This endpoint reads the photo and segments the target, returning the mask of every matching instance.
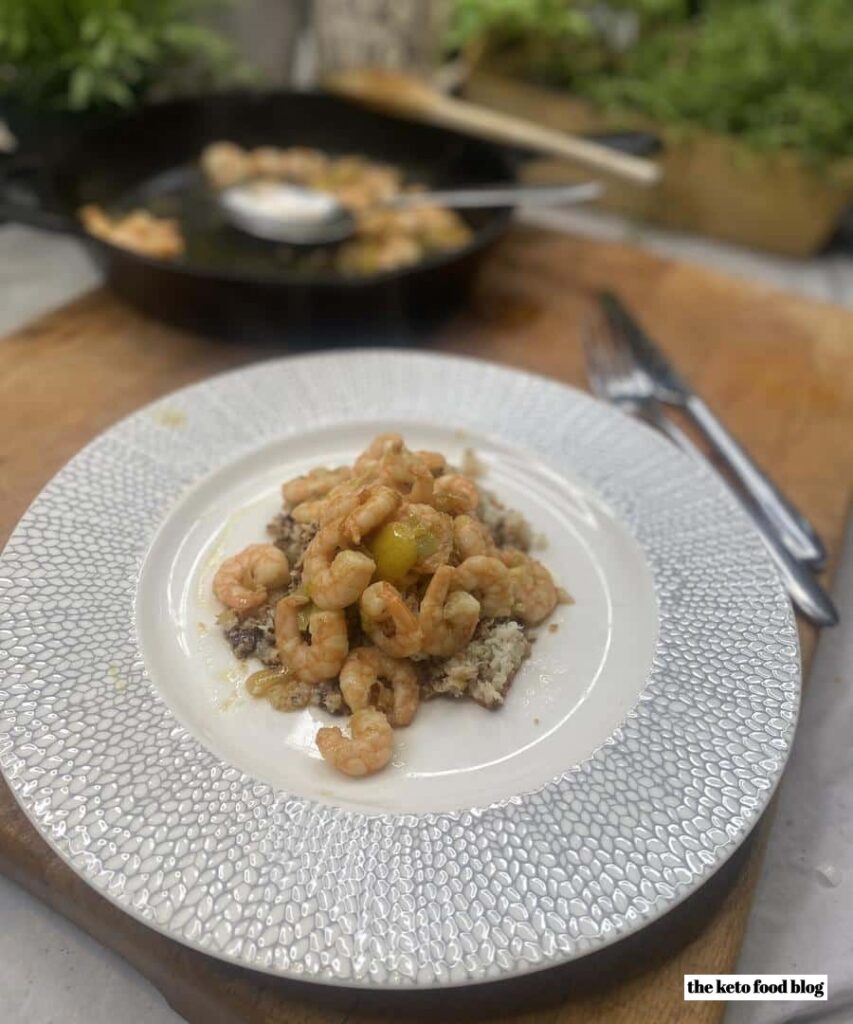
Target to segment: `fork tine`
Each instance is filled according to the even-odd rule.
[[[623,341],[616,334],[610,324],[603,316],[599,316],[595,328],[595,336],[603,358],[606,362],[612,375],[627,379],[632,373],[634,368],[634,360]]]
[[[598,396],[604,398],[608,395],[607,379],[608,373],[606,359],[601,351],[599,336],[600,332],[596,322],[599,318],[591,312],[582,319],[580,330],[581,339],[585,360],[587,374],[592,390]]]
[[[609,326],[599,313],[591,313],[582,321],[581,332],[582,342],[587,365],[588,377],[595,393],[602,397],[613,397],[615,391],[626,382],[631,372],[630,355],[626,361],[626,353],[620,350],[619,342],[613,336]]]

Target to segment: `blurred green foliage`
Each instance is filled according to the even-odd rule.
[[[565,41],[573,38],[588,39],[591,33],[591,26],[588,17],[578,5],[560,0],[456,0],[450,32],[450,45],[462,45],[487,33],[504,40],[527,40],[531,35],[542,34]]]
[[[607,4],[610,9],[635,12],[636,40],[628,47],[617,47],[602,26],[601,4],[591,5],[569,0],[457,0],[451,43],[457,45],[485,38],[493,50],[511,52],[529,79],[566,87],[611,111],[638,114],[671,125],[700,128],[732,135],[761,149],[793,149],[818,162],[853,154],[853,0],[705,0],[700,16],[690,17],[689,4],[676,0],[624,0]]]
[[[164,93],[220,83],[245,74],[227,40],[199,22],[199,15],[211,5],[203,0],[0,0],[0,95],[11,96],[24,104],[51,109],[84,110],[128,106],[154,88]]]
[[[604,5],[574,0],[455,0],[450,33],[450,45],[459,45],[486,33],[493,33],[504,38],[524,38],[533,33],[549,37],[556,43],[572,38],[590,39],[595,33],[594,27],[597,17]],[[605,6],[615,11],[631,11],[644,20],[666,18],[685,18],[690,5],[683,0],[612,0]]]

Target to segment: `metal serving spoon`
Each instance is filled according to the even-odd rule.
[[[233,186],[223,190],[218,197],[219,204],[231,224],[244,232],[265,240],[300,245],[316,245],[340,242],[354,234],[357,225],[353,216],[333,195],[313,189],[281,182],[257,180]],[[603,194],[603,186],[596,181],[578,184],[551,186],[497,186],[404,193],[377,204],[377,208],[404,209],[428,204],[460,209],[512,207],[518,205],[568,205],[591,201]]]

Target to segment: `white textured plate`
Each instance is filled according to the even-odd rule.
[[[173,938],[248,967],[330,983],[396,987],[470,983],[518,974],[578,957],[648,923],[688,895],[733,852],[754,823],[778,780],[792,739],[799,693],[799,658],[792,612],[771,563],[741,512],[714,479],[646,429],[563,385],[484,363],[386,350],[339,353],[261,364],[174,394],[114,427],[74,459],[39,496],[15,532],[0,561],[0,765],[25,812],[64,859],[107,898]],[[437,700],[423,707],[411,729],[399,732],[395,764],[370,780],[350,781],[334,774],[313,752],[313,734],[325,715],[313,709],[287,716],[243,695],[242,674],[216,629],[208,585],[216,559],[258,537],[277,506],[280,480],[307,466],[351,457],[377,430],[401,428],[413,444],[458,453],[472,445],[489,466],[485,485],[526,514],[550,542],[541,556],[576,598],[541,635],[500,712]]]

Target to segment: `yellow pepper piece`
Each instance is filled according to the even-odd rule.
[[[368,543],[368,549],[376,564],[376,578],[396,584],[402,584],[411,570],[420,557],[417,532],[411,523],[404,521],[391,521],[380,528]]]

